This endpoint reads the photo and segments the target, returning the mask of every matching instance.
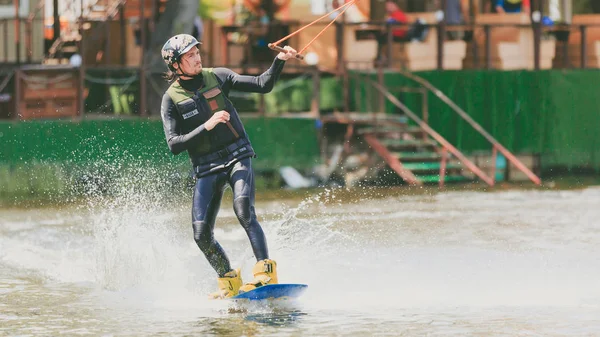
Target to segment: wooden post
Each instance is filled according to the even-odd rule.
[[[383,69],[383,65],[381,61],[382,60],[377,60],[377,73],[378,81],[380,85],[385,86],[385,79]],[[383,113],[385,113],[385,98],[383,94],[379,91],[378,92],[378,112]]]
[[[583,69],[587,67],[587,44],[586,46],[587,40],[587,26],[583,25],[580,26],[581,36],[581,44],[580,42],[581,48],[581,68]]]
[[[337,52],[337,69],[338,73],[344,73],[346,69],[345,65],[344,46],[344,31],[345,27],[344,16],[342,16],[342,20],[339,24],[336,20],[336,29],[335,33]]]
[[[121,5],[119,11],[120,32],[121,44],[122,47],[120,53],[120,62],[122,66],[126,66],[126,55],[127,37],[126,30],[127,26],[126,24],[124,10],[123,5]]]
[[[386,26],[386,33],[387,45],[386,43],[387,49],[387,56],[386,54],[387,60],[387,67],[390,68],[392,67],[393,49],[393,38],[392,29],[389,23],[387,23]]]
[[[4,62],[9,62],[8,45],[9,47],[8,25],[8,20],[3,20],[3,30],[4,34],[3,38],[4,44]]]
[[[311,112],[314,118],[320,118],[320,74],[318,69],[315,65],[312,70],[313,89],[312,93],[311,108]]]
[[[437,48],[437,66],[438,70],[443,70],[444,49],[444,45],[446,32],[446,18],[448,9],[446,5],[447,0],[440,0],[441,6],[443,13],[443,19],[438,22],[437,29],[438,33]]]
[[[347,73],[343,73],[342,75],[343,83],[344,106],[344,112],[348,113],[350,109],[350,95],[349,90],[350,92],[349,83],[349,77]]]
[[[147,94],[146,89],[146,73],[145,64],[146,38],[147,40],[146,31],[146,22],[145,18],[144,11],[145,0],[140,0],[140,12],[139,21],[141,32],[141,37],[140,46],[141,50],[140,71],[140,115],[145,116],[148,114],[146,104],[146,98]]]
[[[104,22],[105,26],[105,32],[106,36],[105,41],[104,55],[103,55],[105,63],[103,64],[108,65],[110,60],[110,54],[111,50],[110,46],[111,42],[110,35],[111,26],[112,18],[107,18],[107,22]],[[121,49],[125,49],[125,48],[124,44]]]
[[[15,88],[14,103],[15,119],[19,119],[20,108],[21,98],[22,97],[21,92],[21,71],[18,67],[15,71]]]
[[[81,37],[79,43],[79,52],[81,56],[81,63],[79,67],[79,71],[78,73],[79,77],[78,96],[78,108],[79,116],[83,116],[85,112],[85,100],[84,96],[85,92],[85,58],[82,56],[85,55],[85,46],[84,29],[83,18],[84,17],[80,16],[79,21],[79,28]],[[83,11],[83,4],[82,6],[82,13]]]
[[[15,42],[16,54],[16,65],[20,64],[20,18],[19,14],[20,6],[20,0],[14,0],[15,8],[15,36],[14,38]]]
[[[31,27],[33,19],[28,19],[24,22],[26,22],[25,29],[25,41],[26,63],[30,64],[32,60],[32,27]]]
[[[54,43],[60,36],[60,19],[58,5],[59,7],[59,1],[57,0],[53,0],[53,34],[52,43]]]
[[[534,70],[540,70],[541,48],[541,22],[542,8],[542,4],[541,0],[533,0],[532,17],[532,26],[534,33]],[[533,14],[538,14],[537,17]]]
[[[471,39],[470,43],[472,46],[473,51],[474,63],[473,64],[475,69],[479,69],[478,49],[478,45],[475,39],[475,31],[476,15],[479,13],[476,13],[475,8],[475,0],[469,0],[469,13],[470,17],[469,24],[471,25],[472,35],[472,41]]]
[[[485,38],[485,69],[489,70],[490,68],[491,70],[491,43],[490,39],[491,33],[491,28],[488,24],[484,26]]]
[[[354,80],[354,101],[355,105],[354,108],[354,112],[361,111],[362,107],[362,100],[361,98],[362,94],[361,90],[362,88],[360,78],[360,73],[355,73]]]

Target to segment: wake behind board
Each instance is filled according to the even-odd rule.
[[[296,298],[300,296],[306,290],[307,286],[306,284],[270,284],[262,286],[250,291],[239,294],[230,298],[236,300],[242,299],[249,300],[285,299]]]

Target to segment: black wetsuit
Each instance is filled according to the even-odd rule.
[[[229,185],[233,191],[233,206],[236,216],[248,235],[255,256],[258,261],[268,258],[268,250],[264,233],[256,217],[254,205],[255,186],[251,160],[254,153],[236,110],[229,100],[225,98],[225,109],[230,115],[230,126],[220,123],[213,129],[209,131],[205,129],[204,124],[212,114],[208,105],[201,95],[194,96],[199,113],[192,118],[182,116],[178,111],[171,97],[165,93],[162,101],[161,112],[165,134],[170,149],[175,155],[187,150],[195,170],[197,179],[193,197],[192,221],[195,241],[210,263],[220,277],[232,270],[230,263],[223,249],[214,237],[213,232],[224,189]],[[225,68],[214,68],[213,72],[216,76],[221,91],[227,97],[230,90],[264,93],[270,92],[282,69],[285,62],[276,58],[270,68],[259,76],[243,76]],[[201,75],[189,80],[178,80],[182,87],[189,92],[195,92],[203,87],[203,79]],[[197,154],[194,150],[203,139],[211,139],[211,149]],[[232,131],[236,137],[232,140]]]

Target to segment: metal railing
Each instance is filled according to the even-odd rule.
[[[528,24],[512,24],[508,23],[488,24],[476,23],[464,25],[450,25],[442,21],[434,23],[424,23],[423,26],[428,30],[428,34],[436,34],[437,40],[436,46],[430,52],[436,56],[437,64],[435,69],[444,70],[444,45],[448,40],[447,33],[454,32],[460,32],[472,37],[464,39],[469,48],[473,49],[472,62],[475,69],[492,69],[492,42],[491,35],[495,29],[508,28],[530,29],[533,34],[530,43],[534,50],[532,57],[533,69],[541,69],[541,45],[544,40],[554,39],[562,45],[556,49],[560,49],[561,55],[568,59],[569,50],[568,45],[569,34],[573,32],[580,32],[581,36],[578,44],[581,54],[580,68],[588,67],[587,57],[588,58],[586,39],[589,28],[600,27],[600,22],[593,24],[571,24],[559,23],[552,26],[544,26],[539,22],[532,22]],[[336,65],[327,71],[344,71],[349,59],[344,52],[345,39],[344,34],[346,29],[351,28],[355,30],[366,39],[377,39],[384,40],[386,45],[402,44],[407,42],[396,42],[393,35],[394,29],[408,29],[411,25],[405,24],[375,21],[363,22],[347,22],[339,21],[332,27],[335,31],[335,48],[337,56]],[[244,26],[223,26],[224,56],[225,64],[230,65],[229,47],[235,44],[227,39],[227,34],[234,33],[251,35],[253,31]],[[291,21],[278,23],[275,27],[285,26],[292,30],[302,27],[306,22]],[[391,67],[391,63],[398,60],[398,55],[394,55],[392,48],[387,48],[385,67]],[[482,46],[474,42],[473,36],[477,32],[481,32],[485,38]],[[326,23],[316,23],[313,27],[324,27]]]
[[[428,122],[421,118],[391,93],[381,80],[376,81],[367,76],[362,76],[357,72],[349,72],[348,76],[353,77],[361,82],[373,87],[384,97],[396,107],[402,110],[402,112],[438,143],[442,145],[442,165],[440,169],[440,176],[443,176],[447,158],[447,152],[449,152],[459,159],[462,164],[482,180],[492,187],[495,183],[495,172],[492,172],[491,177],[487,175],[472,162],[459,150],[429,126]],[[496,162],[498,151],[504,155],[514,166],[525,174],[531,181],[537,185],[541,185],[541,179],[528,168],[514,155],[500,143],[480,125],[475,121],[461,108],[440,90],[424,79],[414,74],[404,71],[398,71],[399,74],[421,85],[421,87],[432,93],[448,106],[462,119],[482,136],[492,145],[492,163]]]

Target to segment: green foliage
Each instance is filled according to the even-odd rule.
[[[292,79],[279,80],[271,93],[265,95],[265,103],[267,114],[272,115],[277,115],[282,113],[297,112],[305,112],[310,111],[314,88],[313,83],[313,78],[309,75],[306,75]],[[342,89],[339,80],[333,76],[328,78],[321,78],[320,83],[319,97],[321,110],[329,110],[338,109],[343,106],[342,93]],[[256,98],[258,105],[258,95]]]

